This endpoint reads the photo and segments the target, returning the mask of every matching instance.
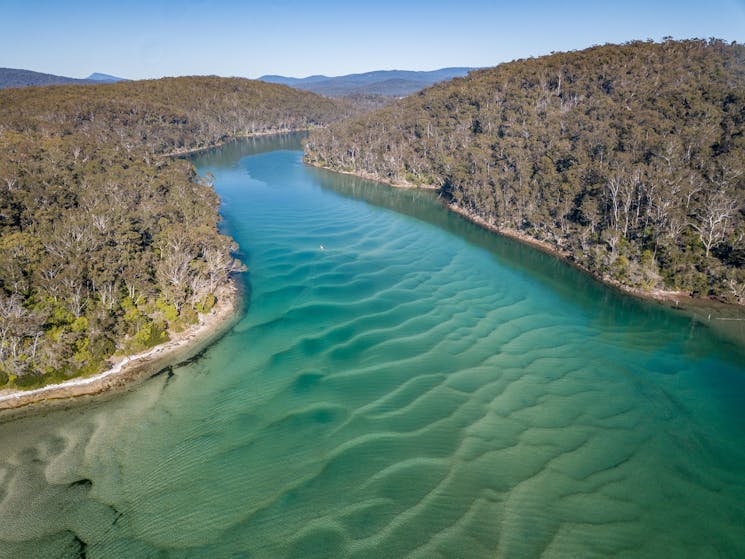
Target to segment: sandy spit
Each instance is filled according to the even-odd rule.
[[[57,404],[69,404],[73,399],[120,391],[130,387],[137,382],[148,378],[161,369],[188,357],[227,331],[237,317],[241,302],[239,290],[235,282],[232,282],[218,294],[218,302],[209,314],[200,315],[198,323],[181,332],[171,334],[171,340],[141,353],[120,358],[107,370],[92,376],[81,378],[74,378],[64,382],[31,390],[0,390],[0,414],[5,415],[11,410],[22,410],[29,412],[45,410]]]

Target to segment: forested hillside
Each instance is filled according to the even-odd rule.
[[[657,288],[677,289],[745,304],[745,47],[715,40],[664,41],[602,46],[505,64],[438,85],[382,109],[314,132],[306,144],[306,160],[312,164],[399,184],[436,186],[450,203],[504,231],[513,231],[548,243],[600,277],[642,290]]]
[[[211,186],[198,179],[190,162],[165,156],[170,153],[212,145],[236,136],[321,125],[338,116],[340,109],[333,101],[287,87],[239,79],[207,78],[177,78],[90,86],[61,86],[0,91],[0,385],[26,386],[99,370],[114,352],[130,353],[164,342],[173,330],[178,330],[197,320],[197,313],[209,311],[230,273],[241,266],[231,255],[233,241],[218,232],[218,199]]]

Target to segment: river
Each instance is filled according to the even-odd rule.
[[[200,173],[213,172],[226,231],[240,242],[246,297],[244,312],[226,335],[193,358],[119,396],[0,424],[0,557],[250,557],[254,558],[401,557],[745,557],[745,350],[698,320],[619,294],[552,257],[486,232],[445,210],[432,192],[405,191],[304,166],[297,136],[240,141],[194,158]]]

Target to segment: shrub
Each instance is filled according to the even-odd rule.
[[[216,296],[212,293],[210,293],[207,295],[195,305],[196,311],[201,314],[205,314],[211,311],[214,307],[217,301]]]

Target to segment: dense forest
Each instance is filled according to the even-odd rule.
[[[168,155],[216,144],[234,137],[322,125],[345,112],[336,102],[283,86],[241,79],[207,78],[176,78],[106,85],[66,86],[4,90],[0,92],[0,386],[25,387],[101,370],[113,353],[132,353],[166,341],[170,333],[185,328],[214,305],[231,272],[242,267],[232,256],[233,241],[218,231],[218,199],[207,180],[199,179],[189,161]]]
[[[450,204],[500,230],[544,241],[603,279],[640,290],[675,289],[736,303],[745,302],[745,47],[714,40],[666,40],[662,43],[640,42],[604,46],[508,63],[437,85],[387,107],[314,132],[306,143],[306,162],[395,184],[435,186]]]

